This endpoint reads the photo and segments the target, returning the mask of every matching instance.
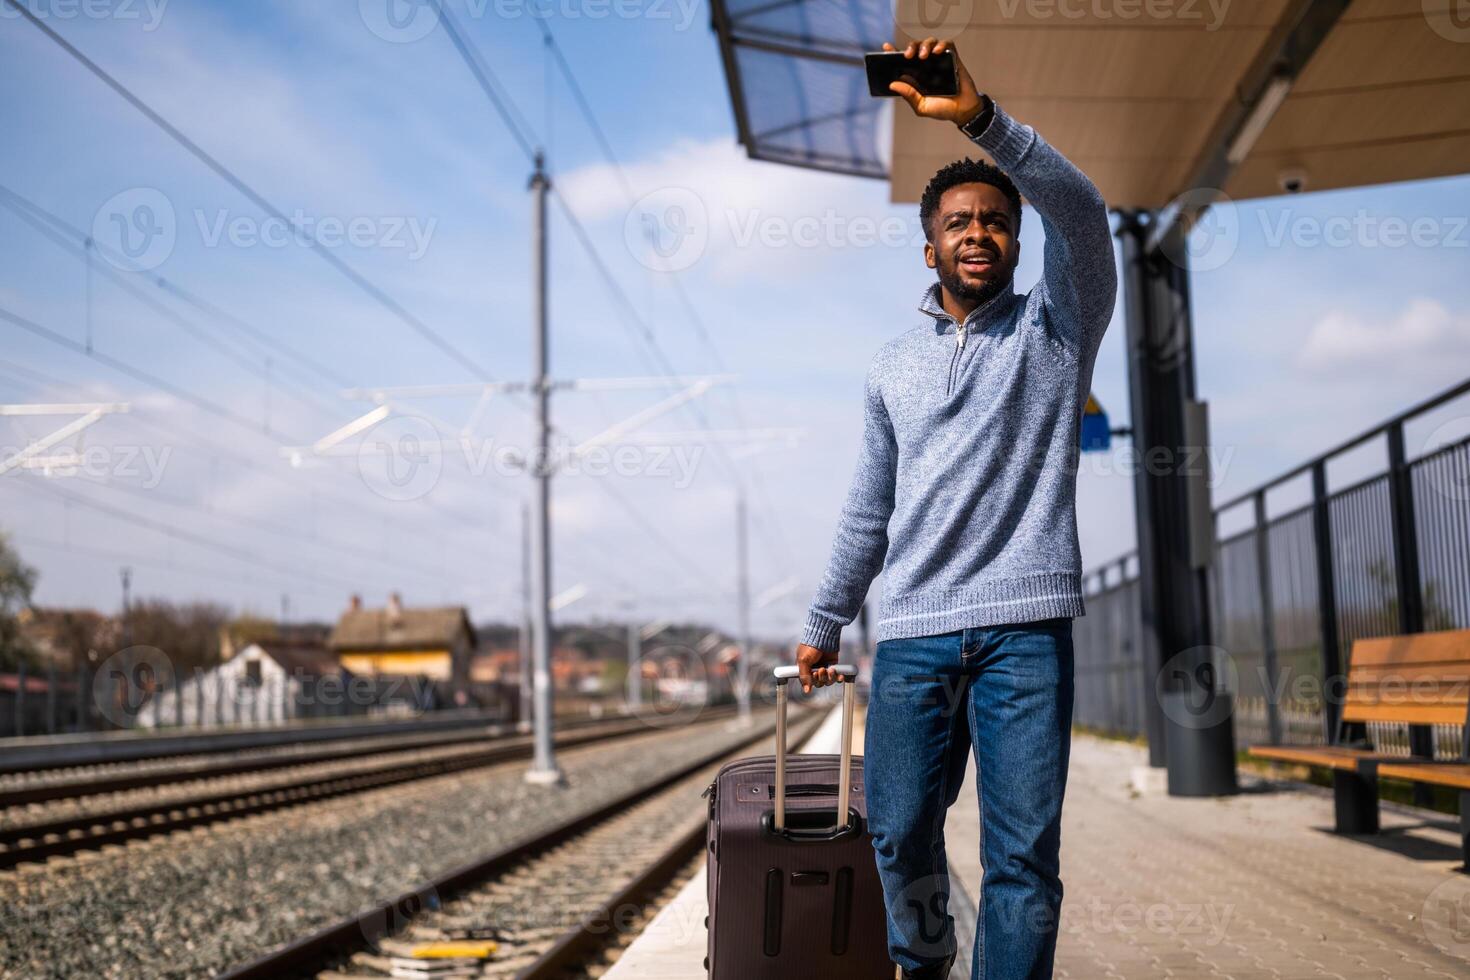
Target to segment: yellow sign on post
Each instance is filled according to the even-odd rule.
[[[1082,416],[1080,435],[1080,448],[1084,452],[1108,451],[1111,446],[1111,429],[1108,416],[1094,394],[1090,393]]]

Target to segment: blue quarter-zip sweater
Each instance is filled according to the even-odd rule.
[[[1090,180],[1028,126],[1015,122],[997,103],[991,122],[975,141],[1010,178],[1039,215],[1046,231],[1042,280],[1024,296],[1009,287],[957,323],[942,309],[937,281],[922,298],[923,322],[882,346],[867,372],[863,442],[850,490],[840,515],[829,563],[808,612],[801,642],[829,652],[838,648],[841,628],[855,618],[872,581],[881,569],[886,583],[876,622],[876,641],[1084,614],[1075,497],[1080,424],[1098,348],[1114,308],[1116,274],[1106,205]]]

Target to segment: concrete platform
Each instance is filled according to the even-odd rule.
[[[1248,791],[1227,799],[1186,800],[1136,791],[1132,769],[1147,763],[1141,747],[1076,735],[1063,828],[1064,905],[1055,976],[1082,980],[1187,977],[1251,980],[1335,977],[1341,980],[1470,977],[1470,875],[1458,873],[1458,838],[1451,819],[1389,804],[1382,809],[1383,834],[1371,838],[1333,835],[1331,794],[1308,787],[1265,784],[1242,773]],[[705,976],[705,879],[702,872],[663,910],[606,976],[619,980],[699,980]],[[947,818],[946,834],[954,879],[965,890],[951,899],[968,950],[981,877],[974,765],[970,766],[966,788]],[[835,715],[807,748],[811,751],[835,751]],[[969,976],[958,963],[951,980]]]

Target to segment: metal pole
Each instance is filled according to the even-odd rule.
[[[132,643],[130,615],[130,600],[131,568],[124,566],[120,570],[122,593],[122,641],[125,648],[130,647]]]
[[[130,605],[131,569],[125,566],[120,569],[122,592],[122,640],[124,649],[129,651],[125,658],[127,671],[124,681],[124,686],[136,676],[134,672],[134,658],[130,648],[133,644],[132,637]],[[116,709],[118,702],[118,679],[114,676],[109,687],[109,703]],[[136,723],[136,714],[129,717],[129,727]]]
[[[1168,793],[1181,796],[1223,795],[1237,791],[1232,725],[1228,700],[1234,693],[1223,689],[1212,662],[1208,571],[1213,553],[1213,529],[1208,497],[1208,475],[1201,464],[1208,441],[1203,404],[1196,399],[1187,253],[1183,230],[1175,224],[1159,250],[1147,246],[1150,229],[1137,213],[1125,213],[1117,234],[1121,237],[1133,431],[1139,462],[1134,480],[1143,648],[1145,653],[1150,764],[1167,766]]]
[[[549,504],[550,490],[548,343],[547,318],[547,276],[546,199],[551,180],[544,170],[543,154],[536,153],[535,170],[529,185],[533,195],[533,371],[536,449],[532,460],[534,521],[530,553],[533,625],[532,642],[534,697],[534,757],[526,781],[551,786],[565,781],[555,761],[553,743],[553,699],[551,669],[551,630],[549,605],[551,594]]]
[[[751,651],[750,632],[750,603],[748,573],[747,518],[744,494],[742,490],[737,492],[737,581],[739,637],[739,658],[737,662],[737,687],[738,719],[741,724],[749,724],[751,716],[749,671]]]
[[[641,626],[635,621],[628,625],[628,655],[627,700],[629,708],[634,711],[640,710],[642,706],[641,651]]]
[[[1277,701],[1279,672],[1274,623],[1273,594],[1269,549],[1269,530],[1264,489],[1257,493],[1254,500],[1255,532],[1255,544],[1263,649],[1269,741],[1274,745],[1281,744],[1283,735],[1280,714],[1280,707]]]
[[[58,677],[56,662],[53,658],[48,662],[47,693],[47,721],[46,728],[47,734],[55,734],[57,730],[57,719],[58,697],[57,689]]]
[[[521,727],[529,728],[533,714],[532,677],[532,621],[530,551],[530,520],[528,507],[523,504],[521,510],[522,530],[522,620],[519,635],[519,705],[518,719]]]
[[[1424,632],[1425,626],[1413,483],[1405,446],[1403,421],[1398,421],[1388,427],[1387,434],[1389,465],[1389,491],[1399,625],[1400,632],[1406,634]],[[1413,756],[1431,759],[1435,756],[1433,727],[1427,725],[1409,725],[1410,752]],[[1433,798],[1433,787],[1417,782],[1413,788],[1414,802],[1421,806],[1431,805]]]
[[[1160,650],[1158,633],[1153,627],[1158,613],[1154,579],[1156,572],[1154,563],[1145,560],[1145,555],[1153,549],[1151,511],[1143,480],[1140,475],[1135,481],[1135,518],[1138,542],[1139,631],[1136,637],[1143,693],[1144,727],[1151,767],[1161,768],[1165,766],[1164,722],[1161,706],[1155,692],[1155,674],[1166,657]],[[1139,226],[1137,216],[1125,214],[1118,233],[1121,248],[1130,379],[1131,410],[1136,448],[1145,447],[1145,431],[1140,417],[1151,411],[1141,377],[1142,370],[1133,364],[1147,348],[1146,336],[1149,315],[1145,266],[1147,259],[1144,248],[1145,230]]]
[[[1338,728],[1341,714],[1342,676],[1332,542],[1330,502],[1327,485],[1325,461],[1319,460],[1312,466],[1314,551],[1318,594],[1320,653],[1323,698],[1322,703],[1324,734],[1327,744],[1338,744],[1342,735]]]
[[[14,733],[17,737],[26,735],[26,728],[24,720],[26,705],[27,664],[23,659],[18,665],[17,672],[17,687],[14,705],[15,710],[14,727]]]

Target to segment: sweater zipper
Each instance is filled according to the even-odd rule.
[[[959,355],[963,348],[965,342],[966,328],[964,323],[957,323],[957,339],[956,348],[952,355],[951,364],[948,374],[946,396],[952,393],[955,370]]]

